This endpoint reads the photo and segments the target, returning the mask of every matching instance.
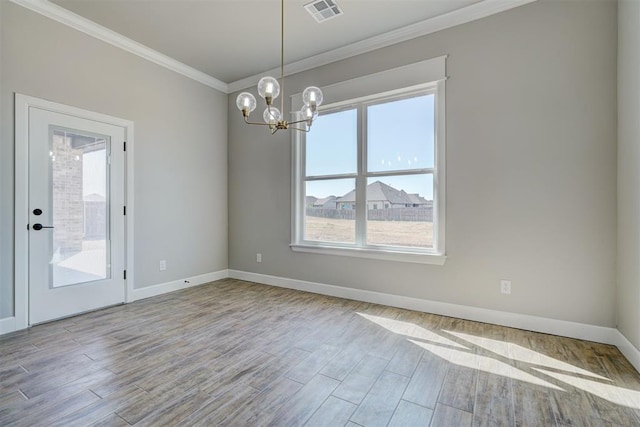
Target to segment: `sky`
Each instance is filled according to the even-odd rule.
[[[422,95],[417,97],[367,106],[367,130],[368,138],[367,154],[368,171],[373,172],[401,171],[419,168],[429,168],[434,166],[434,95]],[[306,168],[307,176],[312,176],[357,173],[357,113],[354,109],[318,116],[306,138]],[[408,193],[417,193],[429,200],[433,200],[433,180],[431,175],[407,175],[369,179],[369,183],[379,180],[399,190],[404,190]],[[320,198],[326,197],[330,195],[341,196],[354,189],[355,184],[354,179],[307,181],[307,194]]]
[[[82,156],[83,166],[83,197],[94,193],[106,197],[106,150],[103,149],[87,153]]]

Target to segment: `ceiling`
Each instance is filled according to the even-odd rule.
[[[52,0],[58,5],[228,84],[277,67],[280,63],[280,2],[276,0]],[[344,14],[318,24],[303,7],[312,0],[285,0],[285,62],[289,63],[299,61],[395,30],[483,3],[489,3],[496,0],[334,0],[343,9]]]

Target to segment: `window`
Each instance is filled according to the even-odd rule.
[[[322,106],[310,133],[294,135],[294,197],[292,250],[436,264],[444,263],[444,82],[440,80],[432,83],[416,85],[406,89],[394,89],[383,93],[345,100]]]

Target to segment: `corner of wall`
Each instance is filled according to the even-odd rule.
[[[619,0],[618,5],[618,32],[617,105],[618,109],[617,146],[617,226],[618,230],[617,255],[616,309],[617,325],[621,342],[620,348],[640,371],[640,270],[637,261],[640,256],[640,127],[637,120],[640,115],[640,2],[633,0]]]

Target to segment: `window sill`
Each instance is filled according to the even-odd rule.
[[[444,265],[446,259],[446,255],[423,253],[383,250],[379,250],[356,248],[350,248],[331,246],[322,246],[299,244],[291,244],[290,246],[292,251],[299,252],[341,256],[347,256],[363,258],[414,263],[437,265]]]

